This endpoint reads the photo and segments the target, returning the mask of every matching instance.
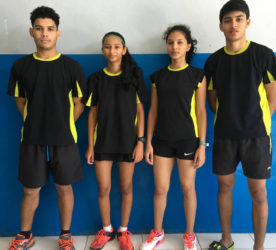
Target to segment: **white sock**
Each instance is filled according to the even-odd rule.
[[[122,232],[126,231],[127,229],[127,227],[124,227],[120,226],[119,231]]]
[[[103,227],[104,230],[110,232],[112,231],[112,225],[110,224],[109,226]]]

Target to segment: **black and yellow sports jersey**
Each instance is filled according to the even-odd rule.
[[[172,69],[169,67],[163,68],[151,75],[151,81],[153,85],[157,89],[158,103],[158,108],[157,119],[154,132],[155,137],[162,140],[175,141],[197,138],[198,136],[198,129],[196,113],[196,109],[195,92],[202,82],[204,75],[203,71],[187,64],[187,65],[176,70]]]
[[[276,77],[276,62],[274,54],[272,50],[262,45],[248,41],[246,47],[242,50],[236,53],[230,53],[226,48],[222,48],[209,57],[205,65],[206,77],[207,75],[208,90],[216,90],[217,94],[215,124],[215,137],[222,138],[240,139],[245,138],[255,138],[270,135],[271,129],[271,120],[269,106],[264,85],[275,81]]]
[[[102,153],[109,154],[113,153],[120,154],[131,154],[136,143],[137,135],[136,130],[137,116],[137,103],[145,103],[148,97],[141,70],[136,82],[136,88],[134,85],[124,86],[121,81],[121,72],[112,75],[106,68],[93,74],[89,77],[88,84],[88,89],[86,98],[83,99],[87,106],[97,106],[98,114],[98,119],[94,135],[95,153]]]
[[[8,90],[8,94],[15,97],[21,97],[26,98],[26,103],[23,116],[24,120],[24,125],[22,129],[22,142],[27,144],[46,145],[69,145],[77,142],[77,134],[74,119],[74,108],[73,97],[82,97],[86,87],[84,74],[79,64],[69,57],[59,54],[55,57],[50,59],[40,59],[34,53],[26,56],[16,61],[13,65],[11,72]]]

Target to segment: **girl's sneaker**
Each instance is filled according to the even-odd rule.
[[[102,249],[107,242],[113,240],[115,238],[115,234],[113,229],[113,227],[111,232],[106,231],[103,229],[102,229],[96,234],[93,242],[91,243],[90,248],[92,250],[98,250]]]
[[[154,231],[156,230],[152,229],[149,236],[146,241],[142,244],[141,249],[142,250],[151,250],[155,248],[156,246],[164,241],[164,231],[163,229],[161,233]]]
[[[184,233],[183,237],[184,239],[184,250],[197,250],[196,243],[196,238],[195,234],[192,234]]]
[[[122,232],[118,231],[117,233],[117,237],[119,242],[119,246],[121,250],[133,250],[134,248],[130,238],[130,235],[132,238],[132,235],[130,231],[127,230]]]

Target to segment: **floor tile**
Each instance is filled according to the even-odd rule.
[[[273,249],[275,250],[276,248],[276,233],[270,233],[266,234],[266,236],[264,244],[264,248],[267,249]],[[254,241],[254,234],[250,234],[251,237]]]
[[[0,237],[0,249],[8,249],[9,242],[14,238],[12,237]]]

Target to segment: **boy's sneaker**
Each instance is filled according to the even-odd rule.
[[[157,245],[163,242],[164,238],[164,233],[163,229],[161,233],[157,232],[153,229],[152,229],[149,236],[146,241],[142,244],[141,249],[142,250],[150,250],[154,249]]]
[[[195,234],[192,234],[184,233],[183,237],[184,239],[184,250],[197,250],[196,243],[196,238]]]
[[[71,234],[69,233],[67,234],[60,235],[57,243],[58,248],[65,250],[75,250],[74,244],[74,240]]]
[[[134,248],[130,238],[130,235],[132,238],[132,236],[131,232],[127,230],[122,232],[118,230],[117,234],[117,238],[119,242],[119,246],[121,250],[133,250]]]
[[[35,242],[31,233],[30,238],[25,238],[25,236],[20,234],[17,234],[14,238],[9,244],[9,250],[26,250],[32,247],[35,243]]]
[[[100,231],[99,230],[95,236],[94,241],[91,243],[90,248],[90,249],[94,250],[98,250],[102,249],[107,242],[113,240],[115,238],[115,234],[113,229],[113,227],[111,232],[103,230],[102,228]]]

